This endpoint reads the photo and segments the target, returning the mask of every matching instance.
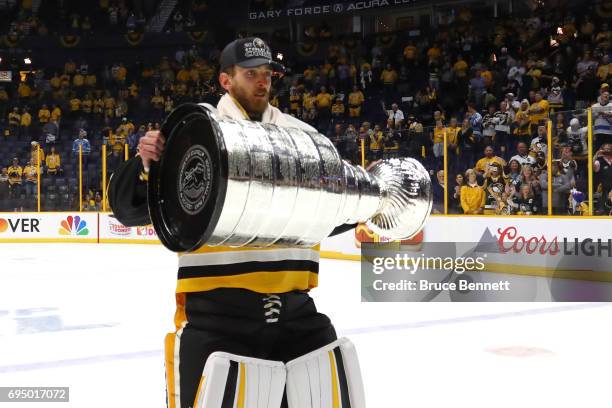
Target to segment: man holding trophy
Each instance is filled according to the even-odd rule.
[[[422,227],[431,208],[431,184],[425,168],[412,159],[393,159],[376,164],[370,171],[344,163],[330,141],[308,125],[268,104],[272,74],[284,68],[272,59],[270,48],[261,39],[250,37],[230,42],[221,53],[219,82],[226,91],[216,108],[206,104],[186,104],[178,107],[166,119],[160,131],[150,131],[139,140],[139,154],[122,165],[110,178],[109,201],[117,219],[127,226],[153,224],[164,246],[180,254],[176,297],[175,332],[165,336],[165,356],[168,408],[282,407],[301,408],[365,407],[365,399],[356,351],[347,338],[338,339],[328,316],[318,313],[308,291],[318,285],[319,242],[325,237],[353,229],[358,222],[366,222],[376,233],[396,239],[415,235]]]

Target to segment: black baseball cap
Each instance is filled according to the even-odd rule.
[[[285,72],[285,66],[273,60],[270,48],[262,39],[255,37],[248,37],[235,40],[228,44],[223,50],[220,57],[220,69],[223,70],[234,65],[238,65],[244,68],[250,68],[259,66],[269,64],[275,72]]]

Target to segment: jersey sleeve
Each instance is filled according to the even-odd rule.
[[[147,186],[146,182],[140,180],[140,174],[143,170],[142,162],[139,157],[135,157],[121,164],[111,177],[108,193],[110,206],[115,216],[120,222],[126,226],[136,226],[147,225],[151,223],[148,210],[147,197]]]

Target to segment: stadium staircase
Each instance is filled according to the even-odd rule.
[[[150,20],[146,27],[146,32],[161,32],[164,28],[167,22],[175,8],[178,2],[177,0],[162,0],[159,6],[155,15]]]

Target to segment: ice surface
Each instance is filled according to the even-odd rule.
[[[612,366],[612,304],[526,303],[360,303],[359,264],[351,261],[321,260],[320,287],[312,292],[320,311],[329,315],[341,335],[350,337],[359,352],[369,408],[404,407],[434,408],[447,407],[555,407],[609,407],[609,371]],[[70,386],[70,403],[51,405],[89,408],[100,407],[166,407],[162,348],[165,332],[173,331],[174,293],[177,256],[156,245],[34,244],[0,244],[0,386]],[[44,403],[0,404],[4,407],[42,407]]]

